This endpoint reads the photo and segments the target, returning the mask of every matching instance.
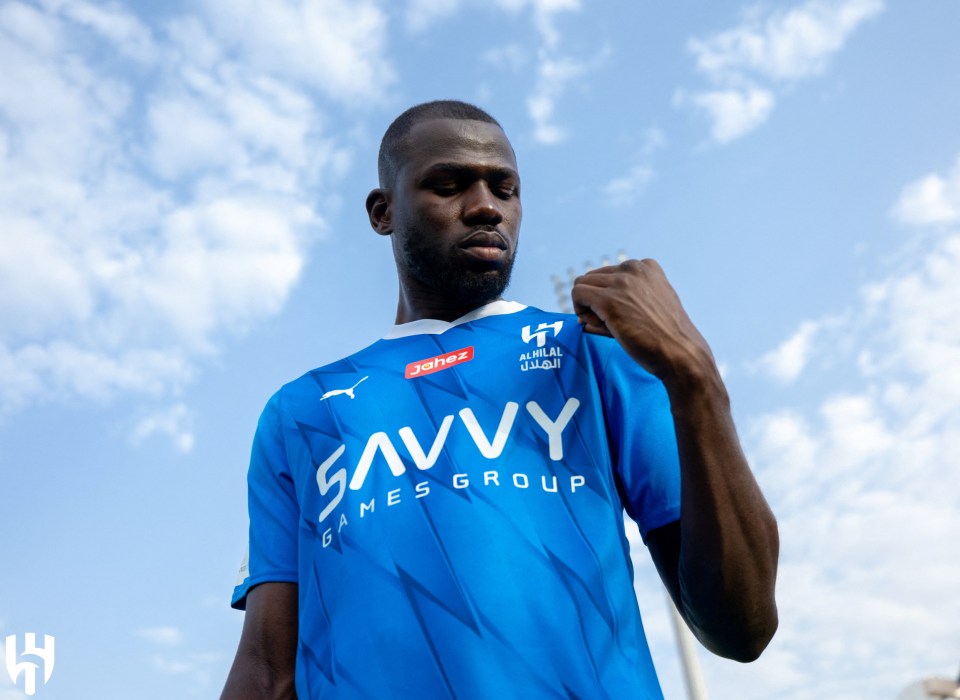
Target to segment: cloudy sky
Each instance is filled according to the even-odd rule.
[[[454,96],[481,104],[501,120],[515,145],[524,181],[525,224],[511,298],[550,309],[559,307],[550,277],[618,254],[659,259],[723,365],[742,438],[781,525],[780,632],[760,661],[746,666],[700,654],[712,698],[894,699],[903,687],[927,675],[954,676],[960,659],[960,250],[960,3],[946,0],[849,0],[590,3],[573,0],[301,0],[96,3],[83,0],[0,0],[0,636],[33,632],[56,635],[56,672],[37,697],[61,699],[216,697],[231,662],[243,616],[227,604],[246,539],[245,473],[250,441],[262,405],[281,383],[372,342],[392,323],[396,290],[388,244],[369,230],[362,204],[375,179],[375,154],[384,127],[406,106],[429,99]],[[637,592],[666,696],[680,699],[684,691],[663,595],[642,544],[636,544]],[[26,697],[0,672],[0,700]]]

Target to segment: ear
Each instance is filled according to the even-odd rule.
[[[387,235],[391,234],[393,230],[392,223],[392,194],[390,190],[378,188],[371,191],[366,198],[366,208],[371,226],[375,232],[381,235]]]

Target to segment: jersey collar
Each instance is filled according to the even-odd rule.
[[[432,319],[422,319],[393,326],[383,339],[394,339],[423,334],[441,334],[454,327],[489,316],[511,314],[526,309],[526,305],[517,302],[502,300],[498,300],[482,306],[451,322]]]

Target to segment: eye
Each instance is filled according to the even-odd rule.
[[[509,199],[517,195],[518,191],[518,184],[512,180],[509,179],[498,182],[492,183],[492,190],[496,196],[502,199]]]
[[[445,177],[440,177],[428,180],[425,184],[425,188],[434,193],[441,196],[451,196],[458,193],[461,188],[460,184],[455,178]]]

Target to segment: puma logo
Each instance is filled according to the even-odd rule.
[[[352,386],[346,389],[337,389],[328,391],[324,393],[320,400],[322,401],[334,396],[344,394],[353,399],[355,398],[354,389],[361,383],[369,377],[365,376]]]

